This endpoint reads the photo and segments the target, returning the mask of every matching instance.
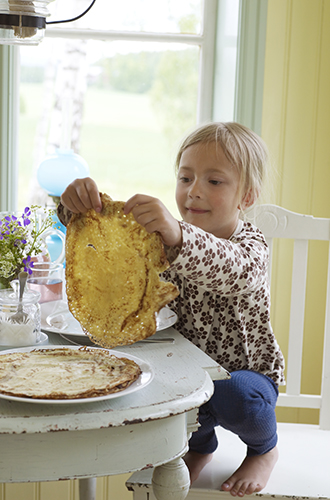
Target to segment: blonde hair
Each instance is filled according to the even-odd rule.
[[[258,135],[248,128],[236,122],[217,122],[204,125],[198,128],[187,136],[182,143],[176,158],[176,172],[178,171],[181,158],[183,153],[188,147],[199,143],[203,145],[214,142],[222,148],[226,157],[234,167],[238,170],[240,177],[240,197],[242,202],[246,196],[250,206],[256,201],[260,194],[265,176],[265,172],[268,162],[268,151],[264,142]]]

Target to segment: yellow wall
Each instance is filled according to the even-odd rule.
[[[330,0],[269,0],[267,30],[262,135],[269,147],[277,172],[274,177],[273,192],[267,200],[294,211],[321,217],[330,217]],[[314,246],[312,254],[317,256],[318,264],[311,267],[310,281],[312,290],[309,294],[307,308],[307,337],[304,358],[304,367],[303,390],[316,394],[320,387],[320,366],[322,353],[323,301],[322,291],[325,285],[323,280],[326,250],[323,245]],[[274,287],[272,291],[273,325],[281,346],[286,352],[286,337],[287,333],[286,320],[290,290],[285,289],[287,270],[283,268],[282,256],[289,250],[285,247],[280,249],[276,259]],[[277,414],[280,420],[287,417],[292,420],[314,422],[317,416],[316,411],[306,410],[289,411],[280,409]]]
[[[60,481],[56,482],[32,483],[8,484],[0,485],[0,500],[79,500],[79,490],[78,481]],[[112,476],[105,478],[98,478],[97,483],[97,491],[96,500],[133,500],[133,494],[126,489],[125,482],[131,474],[124,474],[126,475]]]
[[[278,169],[279,179],[274,201],[289,209],[322,217],[330,217],[329,189],[330,183],[330,50],[330,0],[269,0],[265,70],[262,135],[268,144]]]

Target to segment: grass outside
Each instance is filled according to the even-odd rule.
[[[146,193],[160,198],[175,216],[178,216],[174,198],[175,183],[174,166],[175,150],[168,144],[150,104],[148,95],[132,94],[89,88],[85,97],[83,122],[80,141],[81,147],[79,154],[89,163],[91,177],[95,179],[101,191],[106,192],[116,199],[125,200],[137,192]],[[19,210],[27,204],[28,185],[35,174],[34,156],[36,157],[35,145],[36,131],[41,116],[43,88],[41,84],[21,84],[21,104],[19,154]]]

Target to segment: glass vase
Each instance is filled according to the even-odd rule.
[[[0,290],[0,346],[27,346],[36,344],[40,341],[41,329],[41,317],[39,300],[41,296],[39,292],[28,290],[24,292],[22,300],[22,312],[25,318],[16,319],[18,309],[19,299],[14,290],[5,289],[7,290]]]

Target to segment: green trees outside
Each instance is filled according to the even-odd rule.
[[[169,50],[162,52],[144,52],[124,54],[120,54],[108,59],[104,59],[98,63],[100,70],[99,76],[90,84],[100,87],[118,91],[122,91],[130,93],[149,94],[152,106],[166,136],[171,144],[184,134],[196,122],[196,108],[198,80],[198,66],[199,56],[197,47],[181,50]]]
[[[171,145],[196,123],[196,110],[198,79],[198,71],[199,55],[197,47],[180,50],[171,50],[155,52],[147,51],[124,54],[118,54],[110,58],[105,58],[96,63],[94,76],[88,78],[88,85],[92,87],[136,94],[147,94],[164,133]],[[22,67],[21,82],[26,83],[43,81],[44,68],[38,67],[32,69]],[[25,105],[24,98],[21,98],[21,112],[24,113]]]

